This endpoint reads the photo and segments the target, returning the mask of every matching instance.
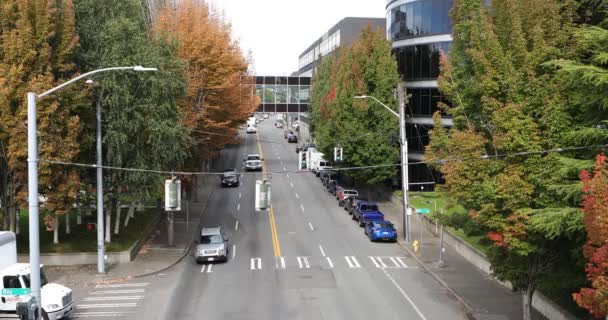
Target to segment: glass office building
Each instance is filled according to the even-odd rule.
[[[453,0],[388,0],[386,7],[386,32],[388,40],[392,42],[393,52],[398,62],[398,69],[410,97],[406,111],[409,115],[406,125],[410,158],[410,162],[414,163],[423,160],[425,147],[429,142],[428,134],[433,125],[432,120],[432,115],[439,110],[438,103],[446,103],[438,89],[437,79],[440,71],[440,57],[449,53],[452,38],[451,34],[452,28],[449,12],[453,4]],[[410,165],[410,181],[415,184],[410,185],[410,190],[420,190],[423,185],[425,190],[433,190],[433,184],[426,185],[415,183],[438,182],[442,182],[442,177],[423,164]],[[452,120],[446,117],[443,125],[452,126]]]
[[[268,112],[272,113],[277,112],[304,113],[308,112],[310,97],[311,77],[260,76],[256,76],[256,94],[260,99],[260,105],[257,112]]]

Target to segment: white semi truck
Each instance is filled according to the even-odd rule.
[[[318,177],[320,171],[333,168],[331,163],[323,158],[324,154],[313,148],[309,148],[307,151],[307,169],[313,171]]]
[[[0,231],[0,319],[9,318],[17,318],[16,311],[17,302],[26,302],[32,298],[29,293],[30,283],[30,265],[26,263],[17,263],[16,240],[15,234],[11,232]],[[73,310],[72,290],[64,286],[53,283],[48,283],[44,271],[42,264],[40,273],[41,287],[41,297],[42,319],[49,320],[63,319],[68,317]]]

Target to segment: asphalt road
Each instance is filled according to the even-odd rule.
[[[312,173],[297,173],[297,157],[294,144],[288,144],[283,137],[283,130],[272,128],[273,117],[260,124],[257,135],[241,133],[242,145],[223,150],[220,160],[224,168],[236,167],[240,171],[244,154],[263,152],[265,169],[272,184],[272,211],[256,212],[254,208],[255,180],[261,178],[263,174],[243,175],[241,187],[219,189],[214,192],[202,219],[204,226],[223,225],[228,231],[231,249],[229,262],[224,263],[197,265],[192,256],[171,271],[175,283],[166,303],[165,319],[369,319],[466,319],[462,307],[396,243],[372,243],[364,236],[363,231],[337,203]]]

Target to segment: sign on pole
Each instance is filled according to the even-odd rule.
[[[181,211],[181,181],[176,179],[166,179],[165,182],[165,211]]]
[[[11,288],[7,289],[2,289],[2,296],[15,296],[28,295],[31,293],[31,289],[27,288]]]
[[[430,209],[428,208],[419,208],[421,209],[416,209],[416,213],[421,214],[428,214],[430,213]]]

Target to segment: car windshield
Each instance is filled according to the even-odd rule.
[[[260,157],[258,156],[248,156],[247,159],[248,161],[253,160],[260,160]]]
[[[364,211],[378,211],[378,209],[377,205],[361,205],[361,210]]]
[[[347,195],[354,195],[359,194],[355,191],[347,190],[344,190],[343,193]]]
[[[218,244],[223,243],[223,239],[221,235],[219,234],[215,234],[213,235],[205,235],[201,236],[201,244]]]
[[[394,225],[390,222],[386,221],[381,221],[379,222],[374,222],[374,227],[379,228],[392,228],[393,226]]]
[[[48,282],[46,275],[43,268],[41,268],[40,273],[40,285],[43,286],[47,284]],[[30,274],[27,274],[22,276],[24,284],[25,284],[26,288],[30,288]]]

